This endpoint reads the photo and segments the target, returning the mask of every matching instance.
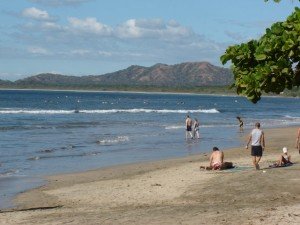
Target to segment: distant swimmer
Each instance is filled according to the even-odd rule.
[[[79,113],[79,110],[74,110],[74,113]]]
[[[192,127],[193,122],[189,115],[188,114],[186,117],[186,122],[185,120],[186,126],[186,139],[188,139],[188,133],[193,140]]]
[[[223,151],[220,151],[218,147],[213,147],[212,153],[209,160],[210,160],[210,162],[209,166],[200,166],[200,169],[211,170],[222,170],[227,169],[234,168],[234,167],[232,162],[224,162],[224,155]]]
[[[242,118],[238,116],[235,118],[237,118],[239,122],[239,126],[241,133],[243,130],[243,126],[244,124],[242,119],[240,119]]]

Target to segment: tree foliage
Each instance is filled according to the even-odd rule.
[[[253,40],[239,45],[229,46],[224,54],[220,58],[222,63],[225,64],[231,60],[235,83],[231,86],[236,88],[237,94],[246,96],[251,101],[255,103],[260,100],[262,92],[270,93],[271,92],[278,94],[286,88],[290,90],[294,87],[300,85],[300,9],[296,7],[294,12],[289,16],[286,21],[274,23],[271,27],[266,29],[266,33],[258,40]]]

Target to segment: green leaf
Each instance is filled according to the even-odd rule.
[[[289,73],[289,69],[288,68],[284,68],[282,71],[282,73],[288,74]]]
[[[225,54],[221,56],[220,59],[223,65],[227,63],[229,59],[229,56],[226,54]]]
[[[266,55],[264,54],[255,54],[255,59],[259,61],[261,60],[265,60],[266,59]]]

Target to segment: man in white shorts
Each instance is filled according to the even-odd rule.
[[[248,141],[246,147],[247,150],[250,143],[251,141],[251,154],[253,158],[252,159],[253,164],[256,170],[259,170],[259,162],[263,154],[263,152],[265,148],[265,144],[264,133],[260,128],[260,124],[258,121],[255,125],[255,127],[251,132],[249,136]]]

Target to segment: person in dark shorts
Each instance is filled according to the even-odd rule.
[[[247,150],[250,143],[251,141],[251,150],[252,162],[256,170],[259,170],[259,162],[261,159],[265,146],[264,132],[260,129],[260,124],[258,121],[255,125],[255,127],[251,132],[249,136],[248,141],[246,147]]]
[[[189,115],[187,115],[185,123],[186,123],[186,140],[188,137],[188,133],[193,140],[192,128],[193,122]]]

